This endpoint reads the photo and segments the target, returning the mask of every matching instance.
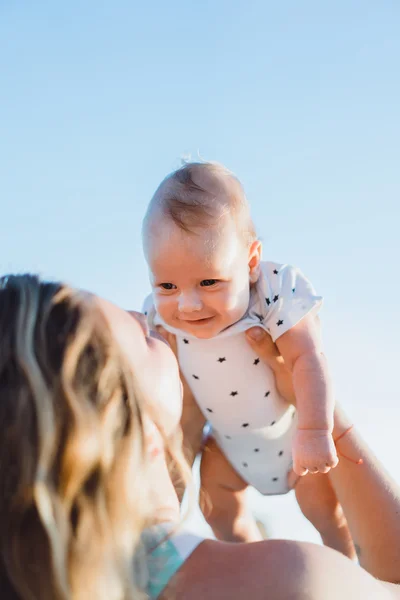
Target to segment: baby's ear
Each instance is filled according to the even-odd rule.
[[[252,242],[249,248],[249,256],[248,261],[250,282],[254,283],[258,280],[260,273],[260,264],[262,248],[262,244],[258,239]]]

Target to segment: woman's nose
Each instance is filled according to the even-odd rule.
[[[136,320],[138,321],[143,330],[145,336],[148,336],[149,332],[149,328],[146,316],[143,314],[136,311],[132,311],[128,310],[127,312]]]

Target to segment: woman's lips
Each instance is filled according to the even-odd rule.
[[[150,330],[149,332],[149,336],[153,338],[163,342],[169,347],[170,347],[170,345],[168,341],[158,332],[155,330]]]

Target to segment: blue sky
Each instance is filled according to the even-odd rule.
[[[93,290],[126,307],[138,308],[149,288],[140,239],[140,226],[147,202],[161,179],[186,155],[221,161],[234,171],[244,183],[264,247],[264,258],[299,265],[326,299],[322,316],[325,341],[339,395],[379,455],[399,480],[397,423],[400,419],[400,397],[397,377],[400,329],[398,321],[400,238],[399,234],[400,56],[400,5],[394,0],[299,1],[241,0],[133,2],[129,0],[70,2],[0,0],[0,272],[33,271]]]

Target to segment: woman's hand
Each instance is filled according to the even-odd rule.
[[[274,374],[277,388],[282,397],[286,399],[291,404],[296,405],[296,401],[291,374],[271,337],[265,330],[260,327],[254,327],[246,331],[246,335],[248,342],[254,351],[266,365],[270,367]]]
[[[296,400],[293,387],[292,376],[270,335],[263,329],[257,326],[245,331],[247,340],[253,350],[268,367],[273,371],[277,388],[282,397],[286,399],[290,404],[296,405]],[[294,488],[298,482],[300,478],[292,469],[288,476],[288,482],[289,488]]]

